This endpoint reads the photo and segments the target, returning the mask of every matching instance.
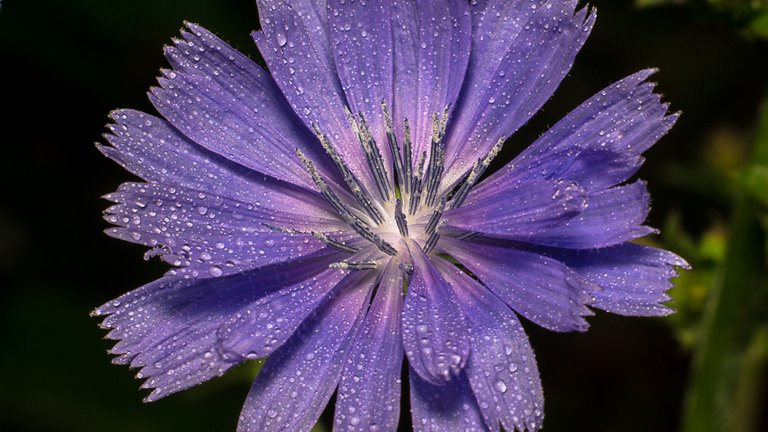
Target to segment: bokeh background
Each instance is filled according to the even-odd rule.
[[[546,108],[510,141],[501,159],[508,159],[580,102],[615,80],[646,67],[661,68],[654,78],[672,109],[684,112],[675,129],[650,151],[640,177],[648,180],[654,203],[649,222],[663,233],[647,241],[682,254],[695,267],[677,279],[672,304],[680,312],[667,318],[626,318],[597,313],[588,333],[556,334],[526,324],[538,359],[547,400],[545,431],[768,431],[766,363],[768,356],[768,293],[766,265],[766,204],[768,200],[768,116],[760,109],[768,94],[768,0],[593,0],[599,14],[596,27],[571,72]],[[101,212],[108,204],[99,198],[132,177],[95,151],[111,109],[128,107],[154,112],[145,95],[165,61],[161,49],[187,20],[202,24],[257,61],[261,61],[248,33],[258,26],[255,0],[4,0],[0,12],[0,330],[0,431],[232,431],[256,367],[248,364],[219,379],[152,404],[142,404],[144,393],[128,368],[110,365],[104,333],[87,313],[97,305],[163,274],[162,263],[142,260],[143,248],[106,237]],[[333,413],[328,409],[316,430],[328,430]],[[401,429],[410,429],[409,415],[403,410]]]

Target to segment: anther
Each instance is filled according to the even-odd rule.
[[[441,200],[440,205],[435,209],[428,222],[425,228],[425,233],[429,235],[433,234],[437,227],[446,205],[446,199],[444,195]]]
[[[426,254],[430,253],[432,250],[436,245],[440,237],[440,236],[437,232],[433,232],[429,237],[423,249]]]
[[[381,106],[385,124],[385,129],[390,150],[393,159],[393,163],[398,185],[404,190],[403,184],[405,177],[403,161],[397,141],[394,132],[392,117],[387,107],[386,102],[382,101]]]
[[[470,190],[488,167],[493,159],[497,156],[503,145],[506,138],[502,136],[496,143],[485,157],[477,160],[472,169],[453,197],[450,208],[453,209],[458,208],[465,200]]]
[[[331,158],[339,170],[345,182],[352,193],[356,200],[376,224],[383,223],[383,217],[377,208],[375,208],[372,198],[362,186],[333,146],[327,136],[322,133],[317,126],[313,124],[312,127],[322,146],[327,153]]]
[[[318,232],[313,231],[312,235],[317,239],[331,247],[338,250],[349,253],[355,253],[359,251],[359,249],[348,245],[346,243],[337,241],[330,238],[325,234]]]
[[[415,214],[420,202],[423,188],[424,168],[426,157],[426,151],[424,151],[419,159],[418,168],[412,179],[412,192],[410,195],[409,208],[409,212],[411,215]]]
[[[403,178],[405,192],[408,194],[412,194],[412,178],[413,174],[412,163],[412,140],[410,126],[408,120],[404,118],[403,123],[404,130],[403,153],[403,172],[404,180]]]
[[[402,236],[408,236],[409,234],[406,216],[403,214],[402,207],[402,203],[401,199],[396,199],[395,214],[395,218],[397,226],[399,231]]]
[[[343,261],[330,264],[329,268],[333,269],[352,270],[370,270],[375,269],[379,266],[377,261],[370,260],[368,261],[363,261],[355,262]]]
[[[398,252],[388,243],[372,232],[369,227],[349,210],[346,206],[328,186],[319,174],[311,161],[298,149],[296,149],[296,154],[304,165],[323,195],[329,202],[348,225],[362,237],[375,245],[382,251],[393,256]]]
[[[349,110],[345,108],[345,111],[355,134],[364,152],[368,166],[372,174],[380,195],[385,201],[389,200],[389,185],[388,174],[384,166],[383,160],[372,134],[362,113],[359,113],[360,122],[358,122]]]

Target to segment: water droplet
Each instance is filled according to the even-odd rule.
[[[499,392],[504,393],[507,391],[507,387],[506,383],[502,380],[497,380],[494,385],[494,386]]]
[[[277,42],[280,47],[281,47],[285,46],[287,42],[287,38],[285,34],[282,32],[277,32],[276,37]]]
[[[222,269],[220,267],[216,266],[211,266],[208,270],[208,272],[211,276],[216,277],[218,277],[222,275],[223,273]]]

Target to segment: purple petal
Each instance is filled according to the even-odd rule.
[[[193,190],[198,190],[254,204],[267,203],[273,208],[285,208],[288,212],[300,200],[305,207],[302,211],[309,215],[324,214],[329,205],[319,195],[298,187],[267,177],[219,156],[192,142],[164,120],[141,112],[130,110],[119,110],[110,114],[115,123],[108,126],[111,133],[105,136],[111,146],[99,146],[99,150],[132,173],[149,182],[184,187]]]
[[[442,260],[437,266],[455,290],[460,299],[469,327],[472,345],[472,353],[468,361],[466,373],[487,425],[502,425],[506,431],[538,430],[542,427],[544,397],[534,354],[524,330],[514,313],[486,288],[451,264]]]
[[[263,31],[254,33],[253,37],[275,80],[293,109],[308,127],[315,125],[330,139],[338,152],[361,183],[369,190],[375,190],[374,182],[369,170],[360,144],[353,131],[346,113],[346,103],[343,91],[339,87],[335,69],[322,52],[318,51],[312,40],[313,32],[299,14],[284,2],[261,2],[259,11]]]
[[[330,164],[315,138],[292,111],[272,78],[255,63],[201,27],[188,23],[189,32],[182,31],[183,40],[176,40],[175,46],[166,48],[166,54],[175,69],[164,73],[158,80],[161,86],[152,89],[150,99],[160,113],[189,138],[211,151],[246,167],[273,177],[311,189],[317,188],[294,152],[297,147],[316,160]]]
[[[650,199],[644,182],[638,181],[629,185],[619,186],[590,195],[587,209],[562,224],[532,236],[526,240],[531,243],[548,246],[572,249],[590,249],[601,248],[616,245],[656,232],[653,228],[641,225],[645,220],[650,209],[649,204]]]
[[[330,45],[330,28],[327,15],[327,0],[283,0],[284,4],[288,5],[291,10],[300,18],[309,36],[309,40],[313,49],[317,55],[317,61],[321,62],[323,71],[335,71],[334,55]],[[269,14],[276,13],[270,8],[275,8],[270,3],[275,3],[269,0],[257,0],[260,16],[269,18]],[[343,94],[338,78],[335,74],[331,77],[335,88],[339,94]]]
[[[460,373],[466,362],[469,352],[469,344],[467,330],[454,293],[434,267],[419,245],[410,239],[408,246],[415,270],[408,288],[402,315],[403,343],[410,365],[424,380],[436,384],[444,383]]]
[[[243,307],[222,323],[218,330],[219,340],[218,346],[227,357],[255,359],[267,356],[287,340],[310,313],[316,310],[318,306],[337,286],[346,273],[337,269],[329,269],[308,279],[301,284],[293,285],[271,293]],[[347,258],[351,261],[363,261],[370,257],[369,252],[362,252]]]
[[[257,432],[309,430],[315,423],[336,388],[348,350],[363,322],[364,308],[375,280],[370,273],[358,272],[347,277],[336,290],[337,294],[308,319],[282,348],[268,358],[252,386],[241,413],[237,432]]]
[[[417,0],[394,3],[392,14],[394,33],[394,71],[397,84],[394,90],[394,124],[397,137],[401,140],[404,135],[403,119],[409,120],[413,138],[413,154],[415,158],[428,149],[432,136],[432,115],[443,111],[449,105],[454,106],[463,82],[470,54],[471,36],[471,22],[468,3],[462,0]]]
[[[667,106],[660,103],[660,97],[653,93],[654,85],[644,81],[655,71],[644,70],[612,84],[588,100],[551,128],[533,144],[522,152],[514,161],[479,185],[470,195],[470,199],[478,199],[493,193],[495,188],[515,181],[554,178],[573,179],[592,192],[601,190],[623,182],[633,175],[643,162],[641,153],[649,148],[670,129],[677,119],[677,115],[666,116]]]
[[[166,187],[156,184],[127,183],[105,198],[117,203],[105,211],[105,219],[118,226],[106,230],[108,235],[128,241],[152,247],[145,257],[159,255],[167,262],[177,267],[187,267],[193,276],[218,276],[309,255],[327,246],[308,233],[276,231],[268,226],[277,219],[278,223],[308,230],[322,228],[338,230],[338,223],[330,224],[331,220],[306,217],[302,215],[267,210],[262,207],[202,192],[192,191],[179,187]]]
[[[666,291],[673,285],[669,280],[678,275],[674,267],[691,268],[683,259],[672,253],[663,250],[635,244],[628,243],[607,248],[595,250],[571,250],[555,249],[542,251],[546,254],[561,261],[583,276],[601,286],[603,290],[594,294],[595,300],[593,306],[616,314],[636,316],[664,316],[674,311],[661,303],[671,300]]]
[[[446,211],[444,215],[448,227],[520,240],[535,236],[552,228],[562,225],[588,208],[587,192],[575,182],[560,180],[517,183],[501,191],[470,203],[466,203],[457,209]]]
[[[397,429],[400,410],[401,371],[403,352],[401,341],[400,318],[402,303],[402,274],[395,262],[390,261],[382,276],[375,299],[367,315],[362,329],[358,334],[347,358],[338,389],[334,426],[338,430],[369,430],[392,431]]]
[[[267,268],[214,279],[185,279],[165,277],[126,294],[96,309],[94,315],[107,315],[101,326],[112,329],[108,335],[109,339],[120,340],[110,352],[119,355],[114,362],[142,368],[137,377],[148,379],[142,387],[155,389],[147,399],[151,401],[190,387],[222,374],[226,370],[239,363],[239,359],[224,358],[216,348],[218,326],[241,307],[283,287],[297,284],[327,268],[328,264],[338,259],[338,255],[325,254]]]
[[[484,423],[480,410],[464,373],[440,385],[435,385],[423,380],[411,367],[409,371],[410,385],[410,399],[414,432],[436,432],[451,431],[480,432],[489,430]]]
[[[478,277],[480,281],[518,313],[537,324],[548,329],[556,331],[584,331],[589,326],[583,317],[593,314],[585,305],[592,304],[594,293],[600,288],[556,260],[537,254],[509,248],[504,248],[447,239],[441,239],[442,247]]]
[[[328,0],[328,4],[331,46],[335,56],[336,69],[351,111],[355,114],[363,114],[378,145],[387,167],[391,166],[391,160],[381,105],[382,101],[391,108],[393,95],[393,49],[391,17],[392,0],[370,0],[366,1]]]
[[[576,11],[577,1],[525,1],[489,0],[472,6],[473,30],[473,46],[461,99],[456,111],[454,124],[447,141],[446,160],[454,162],[446,170],[446,185],[455,184],[470,168],[477,158],[464,155],[485,155],[501,136],[509,136],[530,119],[552,95],[573,64],[576,55],[588,37],[595,20],[595,14],[587,14],[586,8]]]

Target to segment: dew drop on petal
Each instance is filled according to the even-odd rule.
[[[497,380],[494,385],[495,389],[502,393],[504,393],[507,391],[507,387],[506,383],[502,380]]]
[[[279,46],[281,47],[285,46],[287,42],[287,38],[285,34],[282,32],[277,32],[276,36],[276,40]]]

